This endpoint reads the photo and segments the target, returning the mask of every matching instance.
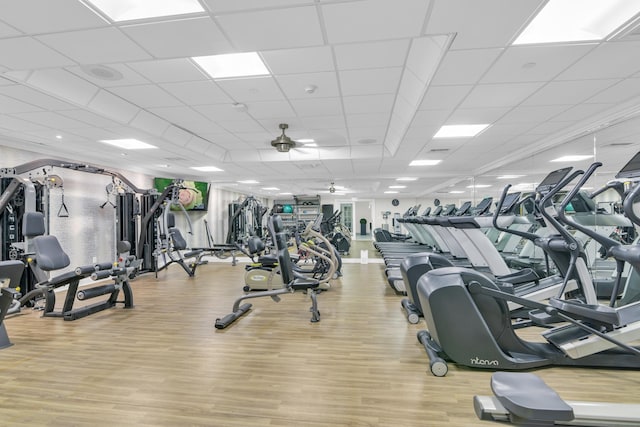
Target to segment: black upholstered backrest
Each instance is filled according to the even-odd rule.
[[[24,236],[29,237],[40,236],[45,234],[45,227],[44,214],[40,212],[25,212],[23,216],[23,220],[22,231]]]
[[[265,245],[263,241],[259,237],[255,236],[252,236],[248,238],[247,242],[248,250],[250,254],[255,254],[260,253],[265,250]]]
[[[170,227],[172,228],[169,228],[169,234],[172,240],[174,249],[179,250],[183,250],[187,248],[187,243],[183,236],[182,235],[179,229],[174,227]]]
[[[270,228],[273,232],[273,238],[280,268],[280,271],[283,283],[288,284],[294,280],[292,263],[288,249],[288,237],[284,230],[284,226],[281,217],[277,215],[273,215],[269,219]]]
[[[24,270],[24,266],[23,262],[16,260],[9,260],[5,261],[0,261],[0,285],[8,287],[15,288],[20,286],[20,280],[22,276]]]
[[[63,250],[55,236],[48,235],[46,236],[38,236],[33,239],[34,257],[37,266],[42,270],[49,271],[61,269],[69,266],[70,260],[68,256]]]

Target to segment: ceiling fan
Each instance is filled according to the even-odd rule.
[[[282,134],[275,139],[271,141],[271,145],[276,148],[277,152],[289,152],[291,148],[295,148],[297,144],[296,145],[296,141],[293,140],[285,134],[285,130],[288,128],[288,124],[283,123],[278,126],[282,130]]]

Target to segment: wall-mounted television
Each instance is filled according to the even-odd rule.
[[[209,185],[207,182],[193,181],[188,181],[186,180],[182,182],[182,187],[179,191],[179,201],[187,211],[206,211],[208,207],[209,191]],[[154,178],[154,187],[158,192],[162,193],[166,187],[174,183],[174,179],[168,178]],[[172,210],[181,209],[176,206],[172,206]]]

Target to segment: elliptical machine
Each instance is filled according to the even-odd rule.
[[[627,343],[640,339],[640,302],[621,307],[609,307],[580,301],[551,298],[548,304],[539,303],[507,293],[485,275],[465,268],[450,267],[429,271],[418,281],[418,293],[428,330],[418,332],[418,339],[423,345],[429,357],[431,372],[437,376],[445,376],[448,370],[447,360],[467,367],[507,370],[520,370],[552,365],[622,368],[640,368],[640,350]],[[562,319],[566,324],[546,331],[542,334],[548,342],[530,342],[522,340],[514,331],[507,303],[510,301]],[[556,193],[579,175],[585,175],[575,187],[580,187],[600,164],[595,164],[586,172],[576,171],[551,190],[540,202],[545,221],[558,224],[546,205]],[[565,247],[571,254],[570,270],[580,268],[579,252],[571,240],[556,239],[551,246]],[[566,196],[558,209],[565,209],[571,198]],[[585,286],[584,295],[593,297],[595,292]],[[633,190],[633,198],[640,193],[640,185]],[[508,187],[500,198],[502,203]]]

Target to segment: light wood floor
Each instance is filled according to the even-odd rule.
[[[384,283],[381,264],[344,264],[344,277],[318,297],[323,320],[310,324],[309,299],[301,293],[285,295],[279,304],[267,299],[254,300],[254,309],[224,332],[213,329],[215,319],[228,313],[235,298],[241,294],[244,266],[214,263],[202,266],[192,280],[177,266],[172,266],[156,279],[150,273],[133,281],[136,307],[132,310],[114,309],[71,322],[56,318],[42,318],[33,310],[5,321],[14,346],[0,351],[0,426],[466,426],[493,425],[476,419],[472,407],[473,394],[489,394],[490,372],[451,367],[447,377],[437,378],[428,373],[428,359],[414,337],[424,324],[408,325],[400,308],[400,298]],[[592,369],[546,368],[536,372],[566,399],[639,402],[640,371]]]

